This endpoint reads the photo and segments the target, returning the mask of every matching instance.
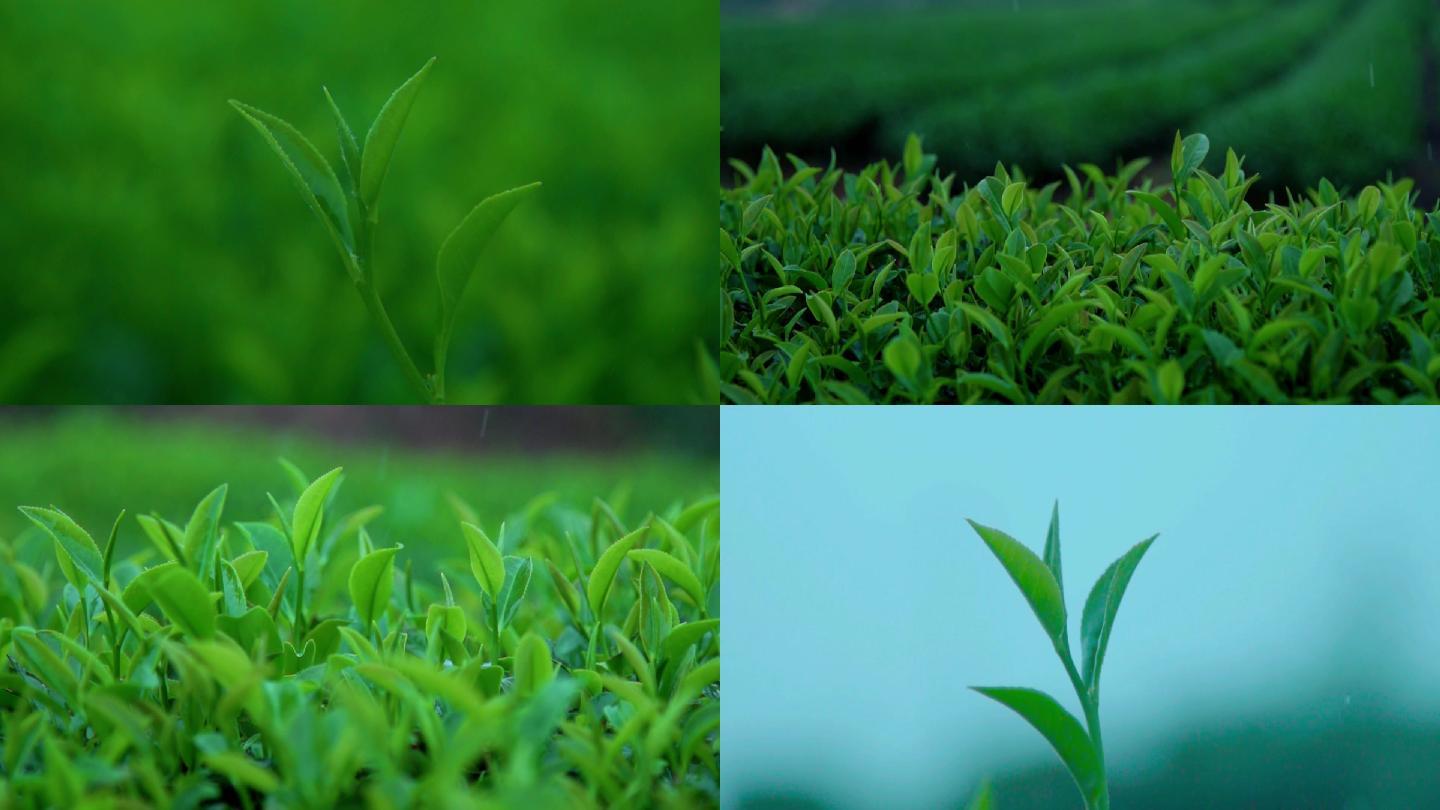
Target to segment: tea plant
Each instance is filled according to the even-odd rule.
[[[1253,206],[1247,197],[1258,179],[1230,149],[1218,175],[1205,170],[1209,139],[1175,135],[1168,181],[1143,173],[1148,161],[1133,161],[1112,175],[1088,163],[1039,188],[1003,166],[974,186],[958,185],[911,136],[899,167],[882,161],[857,172],[814,166],[792,156],[789,176],[768,148],[756,169],[737,162],[738,183],[721,196],[722,353],[718,374],[723,397],[731,403],[877,402],[1142,403],[1432,402],[1440,398],[1440,212],[1418,208],[1408,179],[1371,185],[1348,197],[1324,179],[1302,198]]]
[[[305,200],[325,228],[370,315],[418,398],[436,404],[445,401],[445,373],[448,351],[460,302],[487,244],[514,207],[541,185],[537,182],[485,197],[454,229],[440,246],[436,268],[441,313],[433,346],[434,372],[422,374],[391,322],[379,294],[373,258],[374,239],[379,219],[379,195],[396,144],[422,83],[435,61],[434,57],[390,96],[370,127],[362,147],[327,89],[325,94],[336,123],[341,150],[341,177],[304,135],[286,121],[233,99],[229,103],[257,129],[290,173]]]
[[[1022,687],[971,687],[976,691],[1016,712],[1039,732],[1056,751],[1078,787],[1088,810],[1109,810],[1109,795],[1099,715],[1101,667],[1121,600],[1136,567],[1156,536],[1140,542],[1111,564],[1097,580],[1085,602],[1081,628],[1082,635],[1081,664],[1077,669],[1071,650],[1064,597],[1057,503],[1053,510],[1042,558],[1006,533],[968,521],[1022,593],[1046,633],[1071,682],[1084,714],[1084,725],[1047,693]]]
[[[411,538],[410,546],[442,542],[455,559],[417,573],[409,547],[372,540],[378,508],[334,515],[329,505],[342,480],[339,468],[311,480],[287,463],[296,494],[267,519],[226,522],[224,484],[207,494],[183,524],[144,512],[135,517],[152,547],[125,557],[116,550],[122,511],[102,544],[57,507],[21,507],[53,554],[54,564],[26,564],[12,542],[0,547],[0,807],[152,806],[327,807],[707,807],[718,803],[719,738],[718,499],[703,500],[629,525],[606,502],[595,500],[588,513],[531,511],[523,529],[489,530],[458,498],[456,532],[449,538]]]

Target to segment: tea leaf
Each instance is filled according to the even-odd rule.
[[[196,576],[187,569],[174,565],[158,574],[148,585],[149,595],[174,625],[187,635],[199,639],[208,639],[214,636],[216,628],[216,613],[209,592]]]
[[[291,547],[297,569],[304,570],[308,554],[320,533],[325,503],[342,472],[342,468],[337,467],[324,474],[311,483],[299,497],[294,507],[291,523]]]
[[[19,507],[22,513],[51,537],[54,542],[60,567],[72,585],[81,591],[91,582],[104,586],[101,577],[103,562],[100,550],[91,536],[68,516],[58,510],[35,507]]]
[[[542,183],[536,182],[492,195],[476,205],[447,237],[438,252],[436,270],[439,285],[442,311],[440,334],[448,340],[462,296],[478,266],[480,256],[503,222],[519,203],[539,189]]]
[[[647,531],[649,527],[642,527],[618,539],[607,548],[597,561],[587,580],[586,591],[591,610],[597,620],[601,617],[618,568],[628,553]]]
[[[433,56],[422,68],[393,92],[380,111],[367,134],[360,163],[359,195],[367,209],[373,209],[377,203],[380,188],[388,169],[395,145],[419,90],[436,60]]]
[[[1058,643],[1064,637],[1066,630],[1066,614],[1059,584],[1046,563],[1018,541],[1003,532],[979,524],[972,520],[967,520],[1000,562],[1029,604],[1049,636]]]
[[[1050,696],[1037,690],[1014,687],[973,687],[975,691],[1005,706],[1021,716],[1047,740],[1060,757],[1085,799],[1087,807],[1100,807],[1101,798],[1106,792],[1103,768],[1089,736],[1082,725]]]
[[[383,615],[389,603],[394,581],[394,558],[403,546],[375,550],[358,560],[352,568],[348,581],[348,587],[351,600],[364,627],[369,628]]]
[[[331,167],[319,152],[299,131],[286,121],[233,99],[229,103],[255,127],[279,158],[294,180],[303,197],[325,226],[343,255],[351,255],[355,247],[343,190]]]
[[[514,672],[516,689],[519,694],[526,695],[532,694],[551,680],[554,676],[550,650],[544,639],[532,632],[523,635],[515,655]]]
[[[219,537],[219,524],[225,501],[227,486],[222,484],[204,497],[196,507],[185,529],[184,536],[185,558],[189,560],[201,580],[208,583],[214,579]]]
[[[493,600],[498,596],[505,582],[505,565],[500,551],[482,530],[477,525],[462,522],[462,531],[465,536],[469,553],[470,568],[482,591]]]
[[[663,551],[652,549],[637,549],[628,552],[627,556],[633,560],[638,560],[654,567],[656,571],[677,584],[688,594],[696,606],[703,606],[705,602],[704,589],[699,580],[688,566],[673,556]]]
[[[1098,694],[1101,667],[1109,638],[1121,600],[1135,569],[1156,537],[1152,536],[1133,547],[1108,567],[1094,585],[1085,603],[1082,621],[1082,667],[1083,679],[1093,693]]]

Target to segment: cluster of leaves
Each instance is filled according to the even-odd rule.
[[[336,247],[345,268],[391,352],[421,401],[435,403],[445,401],[445,367],[459,305],[484,249],[507,216],[524,197],[539,187],[537,182],[485,197],[454,229],[439,248],[436,265],[440,315],[434,343],[434,372],[422,374],[391,322],[379,294],[372,260],[380,191],[402,129],[421,86],[434,62],[434,57],[390,96],[373,122],[361,146],[327,89],[325,93],[334,117],[341,149],[341,178],[306,137],[287,121],[235,100],[229,103],[256,128],[284,165],[310,208],[315,212]]]
[[[941,402],[1080,403],[1418,402],[1440,398],[1440,217],[1415,206],[1410,181],[1374,184],[1347,198],[1325,179],[1303,198],[1254,206],[1247,197],[1257,179],[1230,149],[1218,175],[1201,168],[1210,148],[1205,135],[1175,136],[1169,182],[1160,188],[1139,159],[1110,176],[1091,163],[1064,169],[1066,180],[1035,188],[1004,166],[972,187],[935,171],[935,161],[912,136],[899,167],[881,161],[855,173],[807,165],[793,156],[790,176],[768,149],[756,169],[735,161],[739,183],[721,194],[722,391],[729,402]]]
[[[1138,543],[1108,567],[1097,580],[1085,602],[1081,626],[1082,646],[1080,667],[1076,666],[1068,635],[1068,618],[1064,599],[1058,507],[1053,509],[1042,558],[1007,533],[969,521],[972,527],[1003,566],[1037,617],[1066,671],[1084,713],[1083,725],[1054,698],[1039,690],[1017,687],[972,687],[976,691],[1013,710],[1040,732],[1057,752],[1078,787],[1088,810],[1109,810],[1109,794],[1099,716],[1101,668],[1122,598],[1135,570],[1156,536]]]
[[[267,521],[225,522],[225,485],[205,495],[183,526],[152,514],[137,519],[153,548],[123,559],[115,551],[122,512],[104,545],[57,508],[21,507],[54,551],[54,565],[27,566],[7,543],[0,551],[0,805],[8,807],[163,806],[575,807],[712,806],[718,802],[719,742],[718,498],[710,498],[627,527],[604,501],[595,501],[588,520],[528,521],[523,534],[501,528],[493,541],[469,507],[457,499],[456,560],[431,577],[416,577],[401,545],[378,546],[367,529],[379,510],[327,515],[342,474],[338,468],[312,480],[286,463],[296,495]]]

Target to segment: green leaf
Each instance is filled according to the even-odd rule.
[[[102,586],[103,557],[93,538],[71,518],[59,510],[36,507],[19,507],[22,514],[47,533],[55,543],[58,561],[63,572],[72,585],[82,592],[87,584],[93,583]]]
[[[253,125],[277,155],[294,180],[304,199],[325,225],[343,256],[353,256],[354,242],[344,192],[332,168],[315,147],[291,124],[273,115],[232,99],[229,103]]]
[[[1058,500],[1052,505],[1052,514],[1043,551],[1043,561],[1052,574],[1059,589],[1063,604],[1063,581],[1059,526]]]
[[[477,267],[481,254],[503,222],[518,204],[540,188],[541,183],[535,182],[487,197],[476,206],[445,239],[437,255],[437,271],[442,311],[441,336],[448,340],[461,299]]]
[[[1203,161],[1208,154],[1210,147],[1210,142],[1207,136],[1203,134],[1194,134],[1187,136],[1181,142],[1177,131],[1176,150],[1172,154],[1172,175],[1174,184],[1178,186],[1184,184]]]
[[[146,535],[161,553],[171,560],[179,561],[182,565],[187,563],[181,545],[182,529],[156,516],[138,514],[136,520]]]
[[[705,605],[705,596],[704,589],[696,575],[680,560],[664,551],[653,549],[637,549],[628,552],[628,558],[650,564],[655,570],[681,587],[691,597],[692,603],[698,607]]]
[[[1177,361],[1172,359],[1161,365],[1157,373],[1157,377],[1160,389],[1160,402],[1164,404],[1179,404],[1183,395],[1185,380],[1183,367]]]
[[[505,578],[505,565],[500,551],[479,526],[469,523],[462,523],[462,530],[468,546],[470,568],[483,592],[493,600],[497,598],[504,584]]]
[[[343,469],[337,466],[311,483],[299,497],[294,507],[291,525],[291,541],[295,564],[298,569],[304,570],[308,553],[319,536],[323,521],[323,512],[326,501]]]
[[[185,529],[184,536],[185,556],[203,583],[213,581],[218,550],[220,517],[223,510],[228,486],[222,484],[206,495],[196,507]]]
[[[360,154],[360,146],[352,131],[327,87],[322,87],[329,107],[335,120],[338,139],[341,147],[343,178],[346,189],[358,198],[358,178],[361,165]]]
[[[368,210],[373,210],[378,199],[380,188],[388,169],[396,143],[422,84],[436,60],[433,56],[421,69],[395,90],[383,106],[367,134],[361,159],[359,189],[360,198]]]
[[[526,633],[522,638],[514,656],[514,674],[516,690],[520,695],[530,695],[554,678],[554,672],[550,649],[543,638],[532,631]]]
[[[1105,778],[1099,757],[1089,736],[1081,723],[1050,696],[1037,690],[1013,687],[972,687],[975,691],[998,702],[1020,715],[1046,739],[1058,754],[1083,796],[1087,807],[1099,807],[1106,793]]]
[[[149,586],[149,594],[172,624],[191,637],[199,639],[208,639],[214,636],[216,628],[216,612],[209,592],[197,577],[187,569],[173,566],[160,573]]]
[[[352,568],[348,581],[349,594],[358,616],[365,628],[369,628],[383,615],[390,600],[394,582],[394,558],[402,546],[376,550],[359,559]]]
[[[1066,632],[1066,612],[1058,582],[1044,562],[1020,542],[1001,531],[967,520],[1000,562],[1025,598],[1049,636],[1058,644]]]
[[[506,557],[506,581],[496,601],[496,609],[498,620],[498,628],[503,631],[508,626],[516,612],[522,599],[526,593],[533,574],[533,561],[528,557]]]
[[[1102,664],[1109,638],[1121,600],[1136,567],[1157,536],[1153,536],[1134,546],[1108,567],[1095,584],[1086,600],[1082,621],[1082,678],[1092,693],[1097,695]]]
[[[586,593],[594,617],[598,621],[603,614],[603,610],[619,567],[628,553],[648,530],[648,526],[643,526],[613,542],[601,555],[587,580]]]
[[[1132,190],[1127,193],[1142,201],[1159,215],[1176,239],[1185,240],[1189,235],[1176,211],[1167,203],[1155,194],[1141,191]]]

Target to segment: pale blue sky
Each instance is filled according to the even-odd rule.
[[[1109,562],[1149,534],[1161,533],[1130,585],[1106,658],[1103,695],[1107,750],[1113,768],[1145,768],[1147,746],[1190,718],[1308,706],[1343,714],[1353,699],[1406,711],[1440,709],[1433,684],[1440,683],[1440,408],[995,408],[823,407],[725,407],[722,414],[723,600],[726,621],[723,804],[731,808],[746,785],[781,782],[820,783],[854,806],[927,806],[979,775],[1051,755],[1039,736],[1008,712],[963,689],[968,685],[1024,685],[1048,689],[1074,710],[1074,696],[1036,620],[964,518],[1001,528],[1038,550],[1057,497],[1073,636],[1089,585]]]

